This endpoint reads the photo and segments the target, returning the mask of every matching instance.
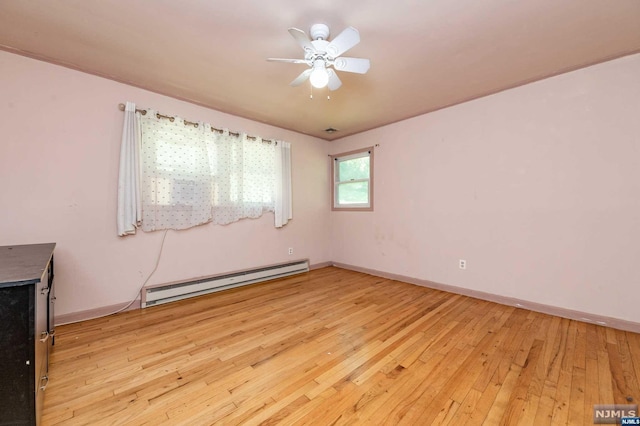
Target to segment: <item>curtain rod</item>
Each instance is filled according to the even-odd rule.
[[[165,115],[159,113],[155,113],[157,118],[163,118],[168,119],[172,122],[174,122],[175,118],[171,116]],[[199,124],[195,122],[184,120],[185,125],[191,125],[197,128]],[[216,132],[221,134],[225,131],[222,129],[215,128],[211,125],[211,131]],[[138,109],[136,108],[135,112],[139,112],[143,115],[146,115],[147,110],[143,109]],[[121,103],[118,105],[119,111],[125,111],[125,104]],[[269,140],[271,139],[262,139],[262,142],[269,143],[275,142],[276,146],[278,141]],[[241,136],[239,132],[233,132],[229,131],[229,134],[237,137]],[[255,140],[259,137],[247,135],[247,139]]]

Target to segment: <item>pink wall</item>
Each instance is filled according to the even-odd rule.
[[[274,229],[272,214],[226,226],[207,225],[186,231],[168,233],[160,264],[149,284],[171,281],[308,257],[312,264],[332,261],[640,323],[637,258],[640,238],[640,85],[640,55],[627,57],[504,92],[331,143],[204,108],[97,77],[0,51],[0,125],[4,132],[0,145],[0,245],[56,241],[59,316],[125,303],[135,297],[142,282],[154,266],[163,233],[148,233],[120,239],[115,234],[116,185],[122,115],[116,104],[128,100],[169,113],[267,137],[286,140],[293,143],[294,220],[281,230]],[[375,212],[329,212],[329,154],[377,144]],[[469,262],[465,272],[457,268],[461,257]],[[295,247],[295,256],[287,256],[286,247]]]
[[[57,315],[64,315],[123,303],[135,298],[144,279],[154,267],[162,236],[160,232],[117,238],[115,216],[119,149],[123,115],[117,108],[118,103],[129,101],[192,120],[208,121],[214,125],[292,142],[294,220],[281,229],[275,229],[271,212],[256,220],[246,220],[226,226],[206,225],[182,232],[169,231],[159,267],[149,284],[179,280],[308,257],[312,264],[330,261],[328,233],[329,221],[327,206],[329,187],[326,171],[328,144],[324,141],[204,108],[101,78],[0,51],[0,127],[3,132],[0,147],[0,245],[57,241],[56,257]],[[294,256],[288,256],[287,247],[294,247]]]
[[[633,322],[640,322],[640,270],[638,260],[640,248],[640,55],[634,55],[507,91],[334,142],[329,146],[332,154],[380,143],[375,155],[375,211],[371,213],[331,212],[334,261],[360,267]],[[467,260],[467,270],[458,269],[458,259]]]

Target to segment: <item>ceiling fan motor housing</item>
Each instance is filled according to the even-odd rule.
[[[309,33],[312,39],[312,40],[316,40],[320,39],[323,40],[327,40],[330,33],[329,28],[327,25],[323,24],[313,24],[310,29],[310,33]]]

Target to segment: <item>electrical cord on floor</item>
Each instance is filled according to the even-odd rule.
[[[139,295],[150,279],[156,271],[159,265],[159,264],[163,250],[165,239],[168,232],[168,228],[164,233],[162,238],[160,247],[153,270],[150,272],[138,290],[137,295]],[[136,295],[127,305],[112,313],[107,315],[119,313],[129,308],[138,298]]]
[[[138,290],[135,297],[125,306],[115,311],[106,314],[88,318],[84,318],[81,320],[68,322],[67,324],[90,320],[101,318],[116,314],[122,312],[126,310],[137,300],[138,300],[138,296],[156,271],[159,265],[164,246],[165,240],[168,232],[168,228],[164,233],[162,238],[160,247],[153,270],[150,272]]]

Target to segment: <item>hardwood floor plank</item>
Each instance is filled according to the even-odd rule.
[[[464,399],[461,401],[460,406],[454,416],[450,420],[449,424],[455,425],[474,424],[474,423],[471,419],[472,414],[476,411],[476,408],[483,394],[482,392],[476,390],[471,388],[467,393]]]
[[[629,353],[629,359],[627,362],[628,365],[633,367],[633,371],[636,379],[635,383],[636,387],[640,382],[640,358],[636,355],[640,353],[640,334],[633,333],[629,332],[624,332],[624,336],[623,338],[626,342],[629,348],[628,355]],[[640,399],[640,396],[636,396],[636,401]]]
[[[500,368],[496,367],[493,371],[493,374],[485,387],[484,387],[482,392],[478,391],[473,387],[470,392],[477,391],[475,392],[480,392],[480,397],[469,417],[470,424],[476,424],[478,425],[487,424],[487,417],[504,382],[504,378],[501,378]],[[510,364],[509,360],[506,360],[505,364]]]
[[[503,414],[501,422],[507,424],[515,424],[520,420],[522,415],[525,414],[534,418],[538,406],[532,407],[534,415],[532,416],[530,411],[525,410],[525,403],[530,400],[528,393],[529,387],[536,370],[536,367],[541,358],[544,345],[544,342],[540,340],[534,340],[529,350],[526,358],[522,366],[515,384],[510,393],[506,409]]]
[[[569,320],[332,267],[328,267],[295,276],[75,324],[59,326],[51,360],[42,425],[247,425],[478,424],[592,424],[593,404],[623,403],[640,398],[640,335]]]
[[[585,383],[586,381],[585,389],[583,417],[583,423],[586,424],[593,423],[593,406],[596,404],[600,404],[605,403],[600,399],[598,377],[598,363],[596,359],[586,358]]]
[[[536,425],[543,425],[552,424],[553,412],[556,402],[554,398],[557,393],[557,384],[551,381],[545,380],[542,392],[539,398],[538,407],[535,414],[534,423]]]
[[[500,387],[499,391],[498,391],[489,411],[486,416],[485,420],[486,424],[496,425],[501,424],[506,424],[503,420],[505,412],[509,409],[508,402],[510,401],[513,390],[516,387],[518,378],[522,369],[523,368],[516,364],[511,364],[511,367]]]
[[[599,349],[597,362],[598,370],[598,377],[599,399],[601,401],[614,401],[613,384],[613,380],[610,368],[610,361],[608,351]]]
[[[570,393],[568,414],[568,418],[573,420],[578,424],[583,417],[582,412],[585,406],[585,399],[586,377],[585,369],[577,366],[573,368],[572,375],[572,387]]]
[[[407,399],[406,386],[398,386],[393,390],[391,402],[384,410],[378,410],[378,417],[391,424],[416,424],[421,421],[429,425],[429,421],[439,415],[442,408],[441,404],[434,404],[434,399],[450,381],[454,373],[458,371],[470,354],[468,350],[460,349],[452,344],[448,352],[440,354],[442,358],[435,356],[428,360],[437,362],[431,371],[433,375],[425,377],[416,390]]]
[[[577,328],[574,322],[565,319],[563,322],[567,326],[563,328],[567,332],[562,335],[567,337],[564,342],[564,349],[560,349],[559,357],[560,361],[560,367],[557,385],[557,391],[554,398],[555,402],[552,418],[552,424],[566,424],[568,420],[570,399],[571,393],[574,368],[573,369],[576,346]]]

